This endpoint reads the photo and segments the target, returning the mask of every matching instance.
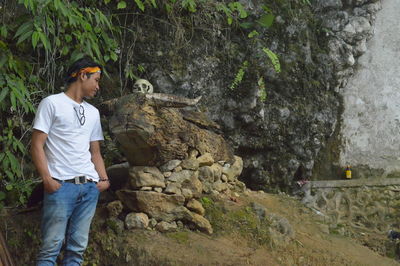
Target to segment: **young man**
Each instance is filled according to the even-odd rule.
[[[41,227],[42,233],[42,244],[37,259],[37,266],[54,265],[64,242],[65,250],[62,265],[81,265],[88,240],[90,224],[95,212],[99,193],[109,188],[109,183],[100,149],[99,141],[103,140],[99,111],[83,99],[94,97],[99,89],[99,81],[101,77],[101,66],[87,58],[74,62],[66,73],[66,92],[49,96],[42,100],[37,111],[33,128],[31,154],[35,165],[43,181],[44,187],[43,214]]]

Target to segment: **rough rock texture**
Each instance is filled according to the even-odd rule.
[[[373,0],[360,1],[320,0],[311,2],[311,6],[305,1],[273,1],[267,5],[276,16],[272,26],[268,28],[255,28],[259,34],[257,40],[246,37],[254,28],[240,29],[240,33],[226,25],[226,17],[215,11],[209,19],[200,11],[192,15],[196,24],[195,28],[190,28],[191,23],[181,22],[172,22],[176,27],[152,21],[141,20],[134,27],[149,33],[136,40],[134,49],[135,59],[145,67],[146,73],[156,92],[168,93],[191,98],[203,96],[198,105],[214,121],[219,124],[224,135],[234,147],[235,153],[243,158],[244,180],[251,188],[270,190],[277,188],[287,190],[298,179],[310,178],[314,170],[316,179],[324,168],[330,167],[338,158],[329,154],[338,147],[337,138],[341,108],[341,90],[357,64],[357,59],[366,49],[366,41],[372,35],[375,15],[379,8],[379,1]],[[246,22],[254,23],[265,14],[259,0],[241,1],[250,15]],[[276,74],[262,48],[267,47],[278,55],[282,71]],[[245,60],[252,66],[245,69],[242,81],[233,88],[229,88]],[[267,96],[265,102],[260,99],[260,79],[265,82]],[[138,123],[145,135],[153,132],[154,126]],[[143,147],[139,141],[131,144]],[[148,112],[154,112],[154,108],[148,108]]]
[[[122,149],[130,165],[147,166],[160,166],[173,159],[182,159],[186,158],[189,150],[194,148],[198,150],[200,154],[211,153],[215,159],[219,160],[232,161],[233,157],[232,149],[225,141],[222,136],[210,130],[204,129],[202,124],[200,128],[197,124],[185,119],[185,115],[180,112],[179,109],[164,107],[152,106],[152,102],[139,93],[135,93],[120,98],[108,106],[113,114],[110,120],[110,128],[113,133],[121,144]],[[202,120],[207,119],[203,115]],[[197,112],[191,112],[192,115]]]
[[[120,190],[116,192],[118,197],[129,210],[137,212],[143,212],[149,215],[149,216],[158,220],[170,221],[174,220],[175,209],[179,206],[183,205],[185,200],[183,196],[179,195],[167,195],[163,193],[159,193],[150,191],[140,191]]]
[[[123,208],[123,203],[122,205],[121,201],[115,201],[108,203],[106,209],[107,207],[108,215],[111,217],[116,217],[122,212]]]
[[[147,228],[149,224],[149,220],[147,215],[144,213],[130,213],[126,216],[125,221],[125,225],[128,230],[131,229],[143,229]]]
[[[172,232],[176,231],[178,227],[177,226],[176,222],[172,222],[170,223],[163,221],[162,221],[156,225],[156,229],[161,232]]]
[[[149,186],[160,187],[165,187],[164,176],[157,167],[148,167],[136,166],[130,168],[129,174],[131,178],[130,183],[133,188],[137,188]]]

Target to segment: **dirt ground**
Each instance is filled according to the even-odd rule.
[[[230,201],[228,209],[233,209],[248,205],[252,200],[266,207],[267,210],[288,219],[295,232],[295,237],[286,246],[260,246],[254,245],[239,235],[227,235],[219,237],[210,237],[203,234],[190,233],[184,244],[172,241],[157,233],[149,238],[149,242],[154,242],[152,246],[147,243],[154,253],[158,253],[160,257],[168,258],[167,261],[172,261],[178,265],[369,265],[373,266],[380,265],[400,265],[394,260],[383,256],[360,244],[359,241],[338,235],[333,235],[323,231],[318,215],[309,210],[293,199],[287,196],[253,192],[248,196],[239,197],[237,202]]]
[[[255,202],[264,206],[267,212],[276,214],[287,219],[294,231],[293,237],[285,243],[261,245],[241,234],[232,232],[228,233],[220,232],[211,236],[188,230],[165,234],[150,230],[142,230],[124,231],[118,234],[113,234],[105,225],[101,208],[96,215],[90,238],[90,243],[85,256],[85,265],[97,266],[148,265],[294,265],[400,265],[397,261],[383,256],[367,247],[362,239],[354,239],[336,234],[330,234],[318,215],[287,195],[280,195],[252,192],[247,195],[241,195],[233,200],[227,197],[224,202],[227,212],[249,206],[250,202]],[[0,229],[7,238],[10,251],[16,261],[16,265],[33,265],[34,257],[39,244],[38,231],[40,212],[7,215],[1,217]],[[385,236],[371,234],[372,238],[391,245]],[[369,235],[363,234],[364,239]]]

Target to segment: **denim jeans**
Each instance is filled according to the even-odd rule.
[[[83,258],[83,254],[87,246],[89,232],[91,221],[94,215],[99,195],[99,191],[95,183],[77,184],[61,182],[61,187],[53,193],[44,193],[42,224],[41,223],[42,239],[42,244],[37,259],[37,266],[41,266],[54,265],[64,242],[65,245],[64,256],[62,265],[70,266],[81,265]]]

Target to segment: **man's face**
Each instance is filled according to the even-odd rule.
[[[85,73],[84,76],[82,78],[82,96],[85,97],[93,98],[96,94],[100,88],[99,87],[99,82],[101,77],[101,73],[95,73],[89,76],[88,77]]]

